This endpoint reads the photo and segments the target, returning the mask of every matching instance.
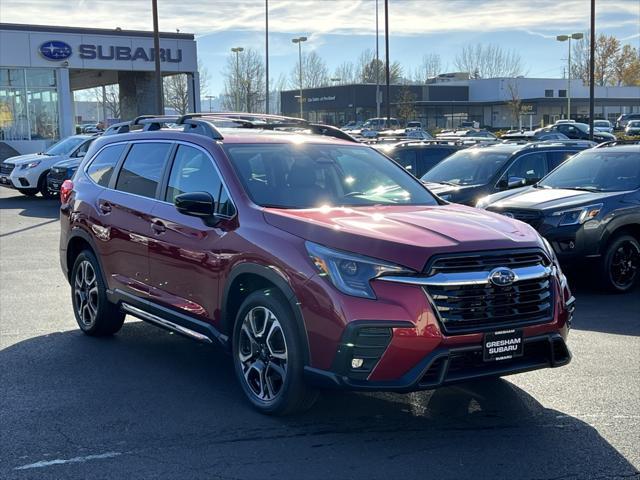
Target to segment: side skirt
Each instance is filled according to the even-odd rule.
[[[180,312],[178,312],[153,302],[138,297],[118,289],[106,292],[111,302],[119,304],[123,311],[145,321],[195,340],[206,343],[218,343],[226,349],[229,349],[229,338],[210,324]]]

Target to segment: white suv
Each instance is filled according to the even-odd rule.
[[[16,189],[25,195],[33,196],[40,192],[43,197],[47,198],[51,196],[47,186],[47,174],[52,166],[59,161],[69,158],[79,158],[84,156],[90,145],[97,137],[96,135],[74,135],[57,142],[42,153],[21,155],[9,158],[0,164],[0,185]]]

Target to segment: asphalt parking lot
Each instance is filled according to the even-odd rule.
[[[78,331],[71,309],[69,289],[58,266],[58,201],[24,197],[3,187],[0,191],[0,478],[77,479],[132,478],[251,479],[255,478],[318,479],[457,479],[461,478],[550,479],[640,478],[640,289],[623,296],[602,295],[592,285],[594,280],[585,272],[572,276],[578,307],[569,343],[575,358],[568,367],[513,376],[506,379],[407,395],[334,392],[323,395],[312,412],[285,419],[261,416],[248,406],[233,376],[231,360],[210,346],[200,345],[128,317],[122,332],[110,339],[90,339]]]

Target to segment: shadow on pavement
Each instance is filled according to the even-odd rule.
[[[572,327],[578,330],[585,330],[624,335],[640,335],[640,281],[632,292],[622,294],[608,293],[599,286],[597,275],[594,269],[584,268],[567,272],[569,284],[576,299],[576,311]]]
[[[91,339],[76,331],[49,334],[20,342],[0,351],[0,363],[3,367],[0,442],[0,478],[108,478],[271,478],[439,478],[601,478],[637,474],[637,470],[587,423],[546,407],[507,380],[493,380],[407,395],[375,393],[326,392],[312,410],[296,417],[276,418],[263,416],[250,409],[237,385],[229,357],[210,346],[196,344],[139,322],[127,322],[120,333],[111,339]],[[14,470],[45,459],[69,458],[112,452],[117,458],[30,470]]]
[[[3,188],[3,190],[8,190],[10,196],[4,195],[0,200],[0,210],[18,210],[18,215],[26,217],[34,217],[48,219],[59,219],[60,200],[58,198],[44,199],[39,195],[32,197],[25,196],[14,190]]]

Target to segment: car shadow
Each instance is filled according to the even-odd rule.
[[[9,193],[5,193],[0,199],[0,210],[17,210],[19,216],[49,219],[59,219],[60,201],[57,197],[49,199],[42,198],[39,194],[33,197],[23,195],[13,190],[9,190]]]
[[[640,335],[640,281],[629,293],[619,294],[606,292],[599,284],[597,274],[593,268],[583,268],[567,271],[568,282],[576,299],[576,309],[572,327],[578,330],[585,330],[624,335]]]
[[[312,410],[293,417],[277,418],[260,415],[247,404],[234,376],[230,357],[207,345],[201,345],[138,322],[127,322],[120,333],[109,339],[90,338],[77,331],[53,333],[18,342],[0,351],[3,381],[0,465],[1,478],[23,478],[39,471],[18,469],[47,459],[74,458],[105,451],[117,456],[118,472],[136,472],[136,478],[299,478],[519,478],[587,478],[637,474],[637,470],[590,425],[569,415],[546,407],[507,380],[493,380],[410,394],[325,392]],[[48,473],[67,478],[104,478],[113,464],[105,461],[57,467]]]

